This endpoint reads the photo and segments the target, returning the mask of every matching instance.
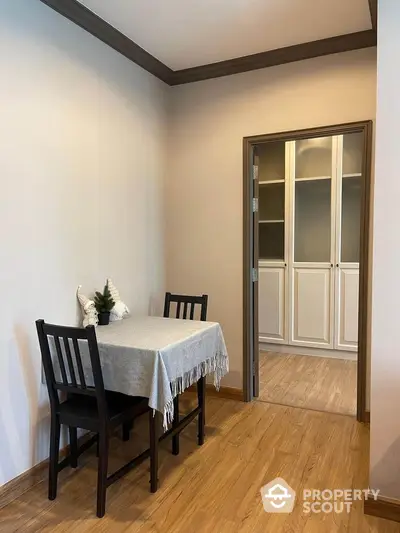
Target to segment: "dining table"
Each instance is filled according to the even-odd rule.
[[[129,395],[148,398],[148,403],[152,418],[150,425],[150,448],[121,468],[114,476],[119,478],[149,455],[153,470],[151,474],[151,492],[157,491],[158,445],[161,440],[178,435],[194,418],[198,417],[199,428],[198,445],[203,444],[205,427],[205,393],[207,376],[212,375],[215,388],[219,389],[222,377],[229,372],[229,360],[222,329],[219,323],[213,322],[146,316],[134,316],[95,328],[105,389]],[[179,413],[174,413],[174,398],[196,383],[198,396],[198,406],[180,420]],[[89,371],[91,367],[89,352],[82,345],[81,352],[86,379],[90,385],[91,375]]]

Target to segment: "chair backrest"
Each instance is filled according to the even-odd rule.
[[[188,319],[193,320],[195,315],[195,306],[200,304],[200,321],[207,321],[207,315],[208,295],[195,296],[172,294],[168,291],[165,296],[164,311],[163,316],[166,318],[170,317],[170,308],[172,302],[176,303],[176,318]],[[188,308],[190,305],[190,314],[188,318]],[[182,317],[181,314],[181,308],[182,310]]]
[[[56,409],[59,404],[58,391],[74,394],[90,396],[97,398],[99,415],[107,414],[104,384],[95,330],[94,325],[83,328],[70,327],[48,324],[41,320],[37,320],[36,325],[51,407]],[[79,341],[87,341],[94,387],[86,382]],[[52,338],[53,350],[49,345]],[[58,367],[54,366],[55,361]]]

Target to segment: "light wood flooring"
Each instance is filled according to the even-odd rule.
[[[269,352],[260,352],[260,391],[259,400],[279,404],[348,415],[355,415],[357,403],[357,363],[353,361],[321,357],[300,355],[291,355]]]
[[[46,483],[41,482],[0,511],[0,532],[5,533],[21,532],[26,533],[90,533],[94,532],[129,533],[262,533],[266,532],[283,533],[400,533],[400,524],[364,516],[362,502],[355,502],[349,514],[303,514],[299,497],[291,515],[271,515],[264,512],[260,496],[260,487],[278,476],[282,477],[297,491],[307,488],[366,488],[368,484],[368,454],[369,430],[349,417],[280,406],[261,402],[245,403],[209,397],[207,401],[207,437],[204,446],[200,448],[196,445],[196,424],[192,423],[181,438],[181,453],[177,458],[170,454],[169,443],[164,441],[160,458],[160,489],[153,495],[149,493],[148,461],[108,489],[106,516],[102,519],[95,518],[96,460],[93,450],[84,455],[77,470],[67,469],[60,474],[58,498],[52,502],[48,501]],[[115,438],[113,443],[111,469],[119,466],[122,457],[129,458],[145,445],[146,423],[145,419],[135,426],[134,438],[126,444]],[[188,408],[195,396],[189,394],[183,402]]]

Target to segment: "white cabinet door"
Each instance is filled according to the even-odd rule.
[[[333,283],[332,268],[329,266],[312,265],[302,266],[294,266],[293,270],[292,289],[291,326],[291,336],[290,343],[296,345],[302,345],[325,348],[332,348],[333,296]]]
[[[285,266],[260,267],[259,271],[259,336],[260,342],[287,343],[286,329],[286,304],[286,270]]]
[[[335,348],[340,350],[357,351],[358,347],[359,295],[359,268],[362,192],[363,186],[362,163],[364,144],[363,134],[358,133],[338,136],[337,191],[337,209],[336,216],[337,220],[335,284]]]
[[[347,265],[337,267],[336,315],[336,331],[335,348],[340,350],[357,351],[358,339],[358,317],[359,289],[359,269],[358,265]]]

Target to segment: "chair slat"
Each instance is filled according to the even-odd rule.
[[[190,303],[190,320],[194,320],[195,310],[195,305],[200,305],[200,320],[205,322],[207,315],[208,295],[196,296],[182,295],[172,294],[168,292],[165,294],[164,311],[163,317],[168,318],[170,315],[170,303],[172,302],[176,303],[176,313],[175,317],[178,319],[180,316],[181,304],[184,303],[183,310],[183,314],[182,318],[187,320],[188,316],[188,306]]]
[[[59,338],[58,336],[53,336],[54,340],[60,368],[62,380],[65,385],[68,385],[68,380],[67,376],[63,357]]]
[[[77,339],[74,338],[73,341],[74,350],[77,363],[78,370],[80,382],[82,389],[86,389],[87,388],[82,363],[81,356]]]
[[[59,397],[59,392],[64,391],[78,397],[85,395],[95,396],[96,400],[99,418],[102,424],[106,424],[109,418],[109,412],[107,408],[107,401],[103,378],[99,351],[94,326],[89,326],[85,328],[76,328],[45,323],[44,320],[37,320],[36,323],[48,391],[53,415],[56,414],[61,400],[63,404],[72,400],[68,395],[66,399]],[[91,366],[93,381],[88,384],[85,379],[84,369],[87,364]],[[87,361],[83,362],[80,348],[88,347]],[[54,372],[56,364],[63,379],[57,379]],[[55,349],[50,350],[50,339],[54,339]],[[67,375],[66,366],[68,362],[69,375]],[[72,398],[79,403],[80,399]],[[86,357],[86,352],[82,355]],[[78,384],[78,376],[80,381]]]
[[[76,387],[77,385],[76,376],[72,358],[71,353],[69,342],[68,338],[64,337],[63,336],[63,341],[67,359],[69,371],[71,379],[72,385]]]

